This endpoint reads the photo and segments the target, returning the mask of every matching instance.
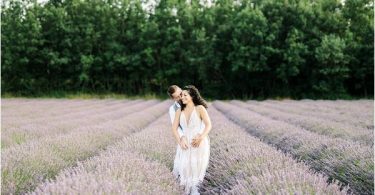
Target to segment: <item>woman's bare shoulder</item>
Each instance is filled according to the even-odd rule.
[[[199,105],[195,108],[197,108],[198,112],[202,113],[203,112],[207,109],[202,105]]]
[[[200,109],[207,109],[202,105],[198,105],[197,108]]]

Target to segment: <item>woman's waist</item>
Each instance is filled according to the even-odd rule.
[[[189,132],[184,132],[184,135],[189,138],[194,138],[197,134],[201,134],[204,132],[202,131],[191,131]]]
[[[183,128],[182,130],[185,134],[185,132],[188,133],[192,133],[203,132],[204,129],[199,128],[201,127],[197,127],[195,128]]]

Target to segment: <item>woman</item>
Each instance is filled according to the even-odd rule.
[[[178,144],[180,150],[176,155],[175,163],[178,163],[178,169],[177,171],[180,176],[180,185],[184,185],[186,193],[198,194],[198,184],[203,181],[204,176],[208,165],[210,152],[210,141],[208,134],[211,129],[211,121],[207,112],[207,103],[201,96],[197,88],[192,85],[184,86],[180,105],[182,106],[176,112],[172,128],[174,137]],[[184,133],[183,139],[180,139],[177,129],[180,124]],[[184,139],[188,143],[186,147],[181,143]],[[184,146],[182,149],[181,146]]]

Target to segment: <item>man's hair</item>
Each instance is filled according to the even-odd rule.
[[[171,98],[172,96],[172,94],[175,93],[175,92],[178,87],[177,85],[172,85],[170,86],[169,86],[168,90],[168,94]]]

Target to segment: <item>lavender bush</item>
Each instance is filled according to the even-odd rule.
[[[51,106],[47,108],[42,107],[37,104],[32,107],[33,113],[27,113],[23,107],[9,110],[10,111],[4,110],[5,122],[5,128],[14,127],[22,127],[22,125],[37,124],[42,124],[46,122],[51,123],[57,122],[61,122],[62,118],[67,120],[72,119],[86,115],[88,118],[87,112],[89,111],[97,113],[105,113],[109,110],[116,109],[116,105],[119,106],[128,106],[136,103],[143,102],[139,100],[133,101],[124,100],[126,101],[102,100],[103,101],[97,100],[98,101],[90,100],[91,104],[87,102],[83,102],[80,104],[76,104],[75,102],[71,102],[63,103],[60,105]],[[8,116],[13,114],[18,112],[18,116]],[[73,108],[71,104],[74,104]]]
[[[111,110],[107,110],[104,112],[99,112],[96,110],[92,110],[88,109],[83,113],[78,114],[80,115],[75,114],[71,117],[61,117],[61,120],[57,122],[48,122],[48,118],[44,123],[32,123],[19,127],[7,129],[4,129],[2,139],[2,147],[8,147],[17,144],[21,144],[28,141],[47,136],[51,136],[59,134],[63,134],[68,133],[74,131],[79,131],[82,129],[86,129],[92,126],[105,123],[109,123],[123,117],[136,111],[144,109],[152,105],[158,103],[154,100],[150,100],[145,102],[140,102],[136,104],[131,104],[127,103],[120,105],[116,104]]]
[[[2,150],[2,193],[22,193],[33,189],[39,183],[43,181],[47,178],[51,178],[56,175],[59,171],[75,164],[77,160],[82,160],[98,153],[99,151],[120,138],[135,132],[143,128],[160,116],[167,108],[170,103],[168,100],[129,115],[119,119],[94,126],[89,126],[78,131],[74,131],[69,133],[55,136],[46,137],[28,143]]]
[[[329,136],[333,137],[337,137],[341,138],[355,141],[366,144],[373,147],[374,141],[373,136],[373,132],[368,131],[367,129],[363,129],[358,127],[349,126],[329,120],[314,117],[310,116],[306,116],[289,113],[283,112],[273,109],[268,108],[261,106],[249,104],[239,101],[235,100],[230,102],[242,108],[246,108],[254,112],[256,112],[273,119],[278,120],[284,121],[288,123],[296,125],[310,131]]]
[[[274,120],[270,118],[240,107],[219,101],[215,101],[213,105],[233,121],[245,128],[253,135],[270,144],[286,152],[291,154],[300,160],[303,160],[316,170],[321,172],[350,186],[353,191],[360,194],[373,194],[374,188],[373,184],[374,180],[373,170],[374,168],[373,158],[374,156],[372,147],[339,138],[332,138],[310,132],[285,122]]]
[[[229,120],[215,109],[211,107],[210,112],[211,119],[214,123],[214,127],[211,135],[211,156],[209,169],[202,186],[202,194],[271,194],[283,192],[288,192],[285,194],[295,194],[301,192],[301,194],[346,194],[347,187],[340,191],[340,185],[336,180],[331,184],[327,184],[328,177],[312,172],[306,164],[296,162],[291,156],[283,153],[251,136],[243,129]]]
[[[152,123],[144,130],[126,137],[121,141],[113,145],[96,157],[87,160],[79,164],[78,168],[69,168],[58,175],[56,180],[41,184],[32,194],[40,194],[85,193],[114,193],[119,194],[130,193],[149,194],[162,192],[158,186],[163,186],[167,194],[182,193],[171,173],[176,146],[171,134],[169,119],[166,115]],[[250,136],[243,130],[228,120],[216,110],[210,110],[210,114],[214,123],[214,134],[210,135],[211,139],[217,144],[211,146],[213,151],[212,158],[205,182],[201,187],[201,192],[205,194],[224,193],[238,193],[231,189],[231,185],[235,185],[236,189],[242,183],[240,193],[251,193],[255,192],[272,193],[285,189],[292,192],[299,190],[311,193],[345,194],[345,189],[341,192],[337,183],[329,185],[326,183],[327,177],[311,172],[305,164],[298,163],[288,156]],[[151,162],[157,164],[151,169],[146,169]],[[254,180],[261,181],[265,179],[265,183],[259,182],[250,184],[249,182]],[[206,185],[208,180],[219,185]],[[141,162],[134,163],[135,157]],[[229,184],[228,180],[237,181]],[[151,185],[144,185],[145,181]],[[143,162],[139,157],[144,158]]]
[[[349,103],[347,101],[344,105],[338,106],[336,101],[336,106],[335,106],[331,104],[335,104],[334,101],[322,100],[302,100],[298,101],[292,100],[284,100],[286,101],[282,101],[282,103],[286,103],[290,105],[295,107],[299,107],[308,110],[306,111],[311,110],[319,112],[323,112],[335,114],[339,113],[341,115],[346,116],[350,116],[359,119],[363,118],[361,119],[363,120],[368,118],[373,119],[374,113],[373,108],[374,104],[373,101],[359,101],[359,104],[357,101],[353,101]],[[367,103],[364,105],[362,104]]]
[[[177,146],[172,136],[170,120],[167,111],[172,102],[168,101],[161,102],[154,100],[46,100],[24,99],[4,99],[2,107],[6,128],[2,130],[2,142],[8,147],[2,149],[2,193],[9,194],[182,194],[183,190],[174,177],[172,172],[174,156]],[[291,118],[281,118],[289,115],[299,117],[311,116],[325,124],[336,124],[353,114],[348,113],[340,114],[347,105],[355,110],[372,104],[368,101],[342,102],[288,101],[250,101],[246,103],[234,101],[228,104],[221,101],[215,101],[208,110],[214,127],[209,135],[211,142],[210,162],[204,182],[200,186],[200,193],[206,194],[373,194],[373,147],[362,141],[356,141],[348,135],[357,135],[352,132],[340,129],[327,133],[316,127],[315,131],[302,126],[312,122],[307,120],[301,120],[297,123]],[[305,115],[301,112],[306,108],[315,115]],[[245,104],[257,109],[253,111],[241,107]],[[274,113],[278,114],[278,121],[271,118]],[[355,121],[362,124],[361,117],[356,117]],[[340,134],[343,138],[334,138],[335,134]],[[317,113],[324,113],[326,117],[320,117]],[[372,132],[366,126],[362,126],[368,132]],[[356,123],[345,123],[348,127]],[[368,117],[372,114],[361,114]]]
[[[32,194],[108,194],[182,194],[183,190],[178,184],[171,172],[176,145],[172,137],[171,126],[168,116],[164,115],[150,124],[148,127],[138,132],[126,137],[122,140],[110,146],[98,155],[85,161],[79,163],[77,167],[71,168],[67,168],[58,175],[55,180],[51,180],[40,185],[37,188]]]
[[[350,109],[345,112],[338,111],[333,113],[331,109],[320,109],[326,107],[322,106],[318,109],[316,109],[307,107],[303,107],[302,108],[303,104],[297,105],[296,101],[288,103],[284,101],[273,101],[265,100],[260,105],[283,112],[296,114],[304,116],[311,116],[315,118],[330,120],[340,123],[344,124],[349,127],[353,127],[353,129],[360,128],[373,131],[374,126],[373,125],[374,122],[372,117],[357,115],[349,115],[345,113],[351,113]],[[252,104],[254,102],[249,100],[248,103]]]

